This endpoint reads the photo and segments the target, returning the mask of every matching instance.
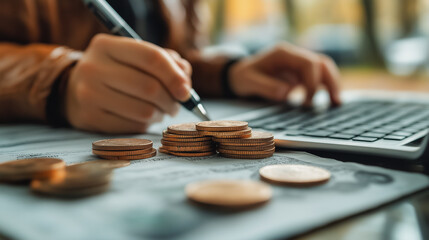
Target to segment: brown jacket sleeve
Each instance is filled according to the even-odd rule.
[[[81,1],[61,0],[0,0],[0,122],[8,122],[21,120],[46,121],[46,102],[56,79],[62,77],[63,71],[76,61],[79,55],[71,49],[84,52],[93,36],[99,33],[106,33],[107,29],[99,23]],[[158,1],[162,7],[160,13],[168,24],[168,40],[165,46],[179,52],[193,65],[193,80],[194,88],[203,96],[222,96],[221,72],[224,66],[229,57],[221,56],[206,59],[199,52],[200,45],[197,40],[203,35],[199,30],[199,19],[195,11],[198,0],[179,1],[175,3],[183,3],[182,7],[177,5],[169,6],[160,0]],[[172,14],[176,11],[182,11],[183,14]]]
[[[23,46],[9,43],[0,43],[0,122],[28,120],[46,121],[45,111],[46,107],[46,100],[51,91],[52,85],[62,71],[75,61],[79,55],[67,48],[53,45],[33,44]]]
[[[46,102],[54,83],[62,74],[64,70],[79,58],[79,52],[85,49],[94,34],[106,31],[85,7],[81,1],[72,1],[54,0],[50,1],[40,0],[0,0],[0,122],[24,121],[41,121],[46,122]],[[76,48],[78,51],[71,50]]]

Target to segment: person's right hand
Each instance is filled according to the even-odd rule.
[[[71,125],[80,129],[108,133],[143,133],[151,123],[162,121],[163,114],[175,115],[180,107],[177,101],[186,101],[189,97],[191,66],[187,61],[182,59],[175,51],[163,49],[150,43],[123,37],[100,34],[95,36],[79,61],[70,74],[65,99],[65,115]]]

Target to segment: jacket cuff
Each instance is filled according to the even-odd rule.
[[[231,88],[230,83],[229,73],[232,66],[241,60],[241,58],[233,58],[235,59],[230,59],[230,60],[226,62],[222,69],[221,76],[222,92],[224,97],[227,98],[237,98],[238,96],[233,92]]]
[[[54,82],[52,86],[51,91],[47,98],[46,105],[46,120],[48,124],[54,127],[69,127],[70,125],[65,116],[65,111],[64,106],[67,87],[68,80],[70,76],[71,71],[77,62],[73,62],[73,63],[66,67],[62,73],[58,77]]]

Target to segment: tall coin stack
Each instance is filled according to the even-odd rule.
[[[241,121],[228,121],[207,121],[196,123],[191,123],[177,124],[169,126],[167,130],[163,132],[162,147],[159,148],[160,152],[178,156],[188,156],[192,157],[213,155],[218,151],[223,157],[243,159],[255,159],[266,158],[272,156],[275,150],[274,138],[271,133],[255,131],[248,127],[248,123]],[[216,148],[216,142],[218,145]]]
[[[152,157],[156,155],[156,149],[153,148],[153,141],[145,139],[123,138],[119,138],[117,139],[109,139],[96,141],[92,143],[92,152],[101,158],[109,160],[133,160],[144,159]]]
[[[159,152],[177,156],[190,157],[195,157],[208,156],[216,154],[216,147],[210,136],[204,136],[196,130],[195,123],[186,123],[180,124],[170,125],[167,130],[163,132],[163,137],[161,141],[162,145],[159,149]]]
[[[247,138],[240,138],[236,139],[230,138],[220,138],[216,137],[212,139],[219,144],[217,149],[221,156],[229,158],[250,159],[258,159],[270,157],[275,153],[275,147],[274,138],[272,134],[267,132],[256,131],[252,131],[252,135]]]

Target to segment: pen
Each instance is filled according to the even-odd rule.
[[[111,32],[113,34],[121,36],[133,38],[137,40],[143,40],[125,21],[105,0],[83,0],[85,4],[93,13]],[[199,96],[194,89],[190,89],[190,98],[184,102],[180,102],[185,108],[192,112],[201,119],[205,121],[209,121],[210,119],[204,107],[200,101],[200,97]]]

